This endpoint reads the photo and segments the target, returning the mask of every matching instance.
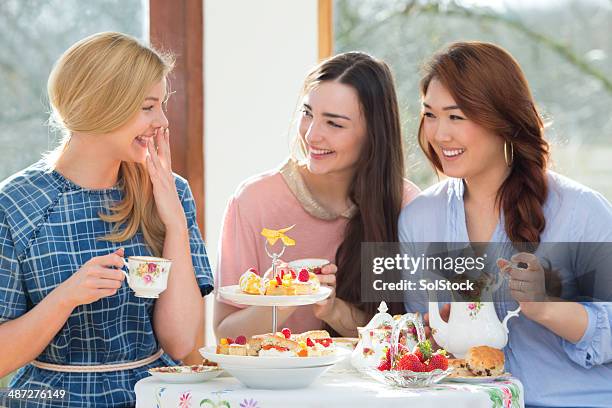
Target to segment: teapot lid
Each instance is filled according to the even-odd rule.
[[[388,312],[387,314],[388,308],[386,302],[382,301],[379,306],[378,309],[379,312],[372,317],[372,318],[364,328],[365,329],[372,329],[377,328],[383,326],[393,326],[394,321],[392,316]]]

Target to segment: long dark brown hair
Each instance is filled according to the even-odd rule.
[[[375,313],[378,303],[361,302],[361,280],[360,259],[361,243],[366,242],[396,242],[398,238],[398,229],[397,222],[402,205],[404,168],[402,139],[398,105],[392,73],[386,63],[361,52],[346,52],[324,61],[312,70],[305,80],[303,93],[304,95],[323,81],[334,81],[353,87],[357,92],[366,125],[366,137],[349,190],[349,198],[357,207],[357,211],[347,223],[344,238],[336,253],[336,263],[338,267],[336,293],[337,297],[351,303],[371,317]],[[389,305],[392,313],[403,313],[404,309],[402,303]]]
[[[498,190],[497,203],[505,218],[505,231],[513,244],[538,244],[546,223],[542,208],[548,193],[546,173],[550,147],[544,138],[544,125],[537,109],[526,79],[518,63],[507,51],[493,44],[480,42],[457,42],[438,53],[425,65],[420,87],[421,95],[425,96],[431,80],[435,78],[446,88],[467,118],[503,138],[509,149],[512,143],[514,153],[509,175]],[[432,165],[442,173],[442,166],[432,147],[425,139],[422,131],[423,121],[422,116],[419,127],[419,144]]]

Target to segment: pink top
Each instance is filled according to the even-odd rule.
[[[215,279],[215,288],[238,284],[239,277],[252,266],[262,275],[271,265],[271,259],[266,253],[264,248],[265,238],[260,235],[262,228],[279,229],[295,224],[294,228],[286,234],[296,241],[296,246],[287,247],[281,259],[286,262],[304,258],[324,258],[334,262],[336,252],[343,239],[345,227],[353,209],[348,210],[342,214],[332,214],[317,203],[307,189],[298,171],[296,162],[290,159],[281,167],[248,179],[239,187],[227,206],[221,233],[218,264]],[[298,307],[281,327],[289,327],[294,333],[323,328],[323,322],[313,316],[312,305]],[[406,180],[403,205],[408,204],[421,190],[415,185]],[[217,300],[240,308],[247,307],[235,304],[217,296]]]

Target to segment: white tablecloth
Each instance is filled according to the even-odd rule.
[[[232,377],[219,377],[207,382],[191,384],[175,384],[163,383],[151,377],[139,381],[135,387],[138,408],[157,408],[168,407],[187,408],[191,407],[226,408],[269,408],[273,407],[286,408],[315,407],[329,408],[338,407],[364,407],[405,408],[409,407],[422,408],[524,408],[524,397],[522,384],[516,379],[483,384],[468,384],[444,382],[428,388],[412,389],[393,388],[377,382],[354,371],[336,371],[330,370],[308,388],[293,390],[265,390],[249,389]]]

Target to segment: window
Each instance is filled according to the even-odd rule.
[[[54,62],[72,44],[85,36],[102,31],[120,31],[145,40],[148,35],[148,2],[140,0],[100,0],[93,2],[85,2],[77,0],[10,0],[0,2],[0,47],[3,51],[0,58],[0,125],[3,130],[0,134],[0,181],[40,159],[42,153],[56,146],[58,135],[52,133],[46,125],[49,109],[46,92],[46,82]]]
[[[423,188],[437,181],[416,142],[419,106],[418,80],[420,64],[445,44],[460,40],[478,40],[494,42],[509,50],[523,67],[541,112],[551,124],[545,133],[552,144],[553,169],[599,191],[612,201],[612,183],[608,182],[612,174],[612,150],[608,142],[612,136],[612,121],[609,114],[612,103],[612,80],[608,73],[612,72],[612,26],[608,23],[612,18],[612,4],[604,1],[548,1],[535,3],[526,1],[488,1],[480,0],[460,1],[438,0],[388,2],[383,0],[334,0],[334,52],[363,50],[387,61],[394,70],[408,151],[406,161],[409,177]]]

